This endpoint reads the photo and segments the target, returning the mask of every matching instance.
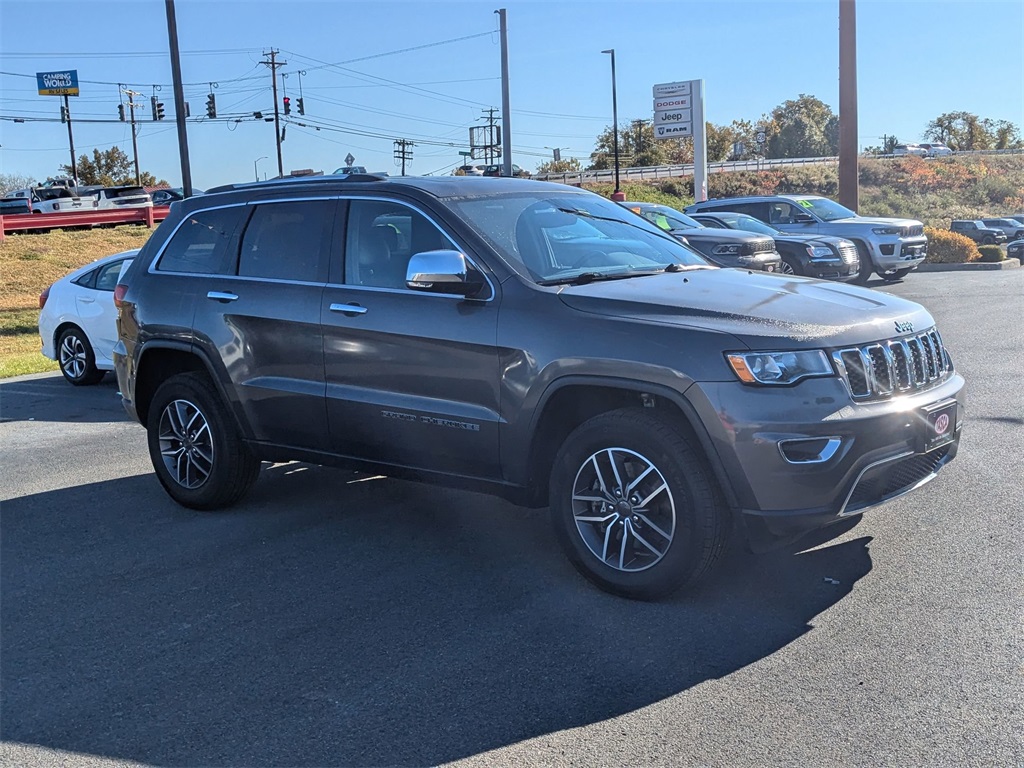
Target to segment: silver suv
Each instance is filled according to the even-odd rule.
[[[844,284],[716,267],[667,233],[606,198],[572,187],[517,178],[312,177],[228,187],[176,204],[117,285],[119,340],[113,351],[120,390],[129,413],[146,426],[155,475],[173,499],[193,509],[217,509],[240,501],[257,478],[261,461],[301,460],[484,490],[533,506],[549,506],[556,534],[578,571],[604,589],[629,597],[654,598],[695,582],[709,572],[734,534],[758,548],[837,522],[913,490],[933,478],[958,452],[965,388],[928,311],[913,302]]]
[[[718,199],[697,203],[685,209],[688,214],[721,211],[744,213],[786,232],[837,236],[852,241],[857,247],[860,265],[856,282],[866,283],[873,272],[887,282],[900,280],[926,259],[927,241],[921,221],[907,219],[864,217],[825,197],[810,195],[778,195],[773,196]]]

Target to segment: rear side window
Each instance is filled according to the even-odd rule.
[[[236,229],[245,210],[242,205],[196,212],[188,215],[167,244],[157,266],[158,271],[184,273],[211,274],[234,274],[234,254],[231,247]]]
[[[256,206],[242,239],[238,274],[242,276],[311,282],[325,282],[335,203],[324,199],[275,203],[265,203]]]
[[[97,272],[95,282],[95,287],[97,290],[110,291],[114,290],[118,282],[119,277],[125,264],[125,260],[119,260],[103,266]]]

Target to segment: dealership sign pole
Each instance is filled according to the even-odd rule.
[[[707,169],[706,130],[704,96],[704,80],[695,80],[658,84],[653,87],[654,107],[654,131],[656,139],[674,139],[692,137],[694,148],[694,197],[696,202],[707,200]]]
[[[79,90],[77,70],[65,70],[63,71],[36,73],[37,79],[38,95],[53,96],[63,96],[62,118],[66,121],[68,128],[72,176],[76,189],[78,185],[77,167],[75,155],[69,97],[74,96],[79,96]]]

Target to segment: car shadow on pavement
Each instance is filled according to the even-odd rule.
[[[23,421],[92,423],[128,421],[128,416],[121,402],[116,377],[110,371],[98,385],[76,387],[67,383],[60,373],[39,377],[28,377],[0,381],[0,422]]]
[[[602,594],[576,575],[557,547],[544,511],[528,511],[486,496],[300,464],[267,466],[250,496],[233,511],[195,513],[172,504],[151,474],[28,496],[4,502],[0,528],[2,733],[4,740],[125,760],[184,765],[426,765],[455,760],[563,729],[591,725],[649,705],[763,659],[811,630],[813,618],[843,598],[871,568],[867,537],[763,555],[730,554],[714,581],[693,593],[657,603],[632,602]]]

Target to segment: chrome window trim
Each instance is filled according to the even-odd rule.
[[[247,277],[236,274],[227,275],[214,273],[190,272],[175,272],[159,270],[155,267],[166,249],[188,217],[183,217],[159,249],[147,268],[147,273],[191,277],[258,280],[277,283],[282,282],[303,285],[322,285],[326,287],[345,288],[357,290],[370,290],[422,296],[433,296],[464,301],[474,301],[482,303],[489,303],[497,297],[497,291],[487,272],[482,269],[434,218],[412,203],[380,196],[366,196],[346,194],[333,194],[331,195],[316,195],[248,201],[209,206],[195,209],[189,215],[222,209],[281,202],[296,202],[308,200],[368,200],[403,205],[417,212],[430,222],[458,250],[464,255],[468,263],[483,276],[491,292],[487,299],[473,299],[454,294],[444,294],[408,289],[395,289],[372,286],[357,286],[346,283],[296,281],[285,279]]]

